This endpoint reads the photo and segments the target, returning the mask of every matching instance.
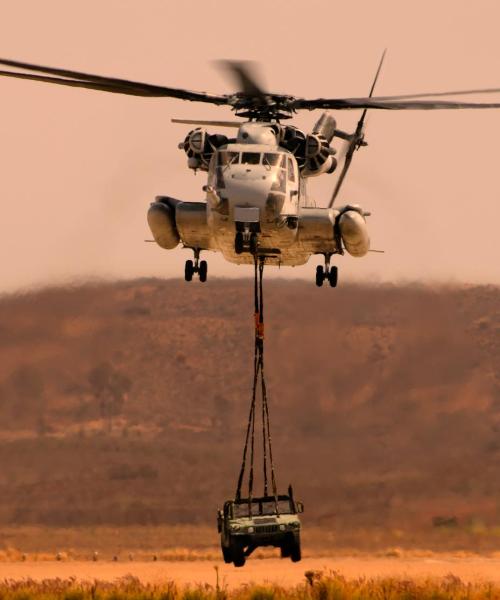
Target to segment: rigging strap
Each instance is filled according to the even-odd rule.
[[[265,259],[254,256],[254,301],[255,307],[254,312],[255,326],[254,366],[253,389],[245,440],[242,462],[238,479],[235,500],[240,501],[246,467],[247,457],[250,446],[248,481],[248,495],[250,511],[253,492],[254,477],[255,429],[257,397],[260,377],[262,434],[263,468],[264,497],[268,495],[269,490],[268,475],[268,465],[270,469],[272,493],[275,498],[277,508],[277,487],[273,460],[270,427],[269,407],[268,403],[264,372],[264,326],[263,275]]]

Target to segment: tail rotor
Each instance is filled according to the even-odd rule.
[[[344,148],[345,156],[343,167],[335,186],[333,193],[328,206],[332,207],[338,195],[343,183],[351,164],[354,152],[359,149],[362,145],[366,145],[364,142],[364,127],[367,109],[365,108],[357,124],[355,132],[351,136]],[[372,96],[386,55],[386,51],[385,49],[382,55],[370,90],[369,97],[370,99]]]

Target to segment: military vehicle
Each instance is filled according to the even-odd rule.
[[[298,514],[303,512],[303,503],[293,499],[293,494],[289,488],[289,494],[285,495],[244,498],[226,501],[222,510],[218,510],[218,530],[221,535],[221,547],[225,563],[232,563],[237,567],[244,566],[246,559],[256,548],[264,546],[272,546],[280,548],[282,558],[289,558],[294,562],[301,561],[301,551],[300,536],[301,524]]]

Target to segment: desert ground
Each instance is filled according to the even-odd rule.
[[[237,569],[220,561],[207,560],[152,562],[127,561],[122,563],[82,561],[66,562],[47,561],[29,562],[0,562],[0,580],[13,579],[17,580],[30,579],[37,581],[60,578],[90,581],[96,580],[113,582],[128,576],[136,577],[143,583],[157,584],[172,581],[181,586],[204,584],[215,586],[218,576],[220,584],[232,590],[246,584],[271,584],[286,587],[292,587],[304,582],[306,571],[336,572],[349,579],[368,578],[391,578],[410,579],[443,578],[452,574],[465,582],[489,582],[500,584],[500,558],[443,556],[431,558],[427,557],[401,558],[339,556],[335,557],[307,558],[296,564],[277,558],[256,559],[248,561],[245,567]]]

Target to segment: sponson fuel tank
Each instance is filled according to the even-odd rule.
[[[165,249],[173,249],[179,244],[180,238],[179,233],[176,227],[174,209],[166,203],[161,201],[156,201],[151,204],[147,214],[147,220],[154,239],[159,246]]]
[[[370,242],[365,219],[359,211],[355,210],[345,210],[338,218],[338,225],[342,239],[346,249],[351,256],[356,257],[362,257],[366,255],[370,248]]]

